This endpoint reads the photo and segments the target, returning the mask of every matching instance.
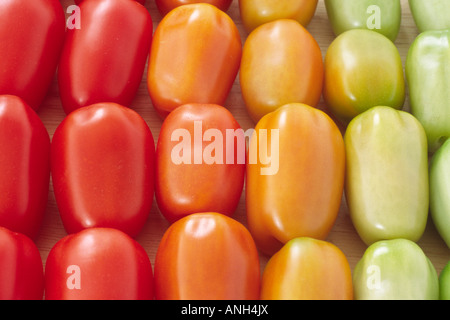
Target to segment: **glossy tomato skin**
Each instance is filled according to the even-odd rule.
[[[241,18],[245,28],[249,33],[257,27],[265,23],[280,19],[294,19],[300,23],[305,27],[307,27],[314,15],[316,11],[318,0],[287,0],[281,2],[278,0],[239,0],[239,6]]]
[[[43,265],[39,250],[32,240],[26,236],[20,233],[13,232],[6,228],[0,226],[0,300],[42,300],[44,292],[44,274]]]
[[[38,0],[34,1],[22,0],[14,1],[0,1],[0,50],[2,58],[0,60],[0,94],[16,95],[20,97],[31,107],[36,110],[40,107],[47,93],[56,70],[64,40],[65,26],[65,18],[63,8],[58,0]]]
[[[57,128],[54,134],[52,144],[52,173],[55,197],[64,227],[68,233],[74,233],[90,227],[110,227],[117,228],[134,237],[140,232],[150,212],[154,193],[154,167],[155,149],[152,133],[143,118],[132,109],[112,103],[101,103],[81,108],[68,115]]]
[[[147,254],[144,249],[138,242],[119,230],[110,228],[91,228],[66,236],[57,242],[51,250],[46,260],[45,273],[45,300],[150,300],[154,298],[153,289],[153,276],[151,263]]]
[[[38,114],[19,97],[7,95],[1,95],[0,100],[0,177],[0,195],[0,225],[13,231],[22,233],[33,239],[37,236],[46,209],[48,198],[50,174],[50,137]]]
[[[342,251],[332,243],[326,241],[310,238],[302,237],[293,239],[288,242],[276,253],[270,258],[264,270],[262,279],[261,290],[261,300],[353,300],[353,289],[351,269],[348,260]]]
[[[149,59],[147,80],[149,93],[154,107],[160,116],[164,118],[178,106],[189,103],[196,103],[224,105],[239,70],[242,48],[241,39],[237,27],[228,15],[214,6],[206,3],[178,6],[162,19],[155,32]]]
[[[140,85],[149,51],[153,27],[152,20],[147,9],[135,1],[123,0],[93,0],[81,2],[80,7],[82,14],[80,29],[68,29],[59,67],[58,74],[58,81],[61,99],[64,110],[67,114],[78,108],[96,103],[107,102],[113,102],[129,107]]]
[[[182,5],[192,4],[199,3],[205,3],[213,5],[225,12],[228,10],[233,0],[155,0],[156,5],[161,15],[164,16],[172,10]]]
[[[258,253],[254,242],[249,232],[242,224],[231,218],[221,214],[208,212],[193,214],[183,218],[171,225],[165,233],[159,245],[155,259],[155,298],[161,300],[254,300],[259,299],[260,285],[260,269]]]
[[[246,108],[251,118],[256,122],[266,114],[285,104],[292,103],[303,103],[314,107],[319,103],[322,93],[324,71],[321,51],[319,45],[308,31],[299,22],[289,19],[280,19],[263,25],[255,29],[248,37],[244,45],[240,73],[240,84]]]
[[[246,205],[248,226],[260,250],[267,255],[272,255],[291,239],[299,237],[309,237],[324,240],[333,226],[338,214],[343,193],[345,169],[345,149],[342,135],[333,120],[321,110],[302,104],[293,103],[283,106],[262,118],[255,127],[255,131],[250,141],[246,173]],[[269,159],[260,155],[270,154]]]
[[[228,110],[222,106],[210,104],[187,104],[176,108],[165,120],[161,128],[156,151],[156,174],[155,191],[156,199],[159,208],[168,221],[173,222],[189,214],[200,212],[217,212],[230,216],[235,212],[243,190],[245,171],[245,141],[244,133],[239,124]],[[181,155],[191,154],[187,159],[177,159]],[[214,137],[207,138],[209,132],[213,133]],[[215,151],[207,150],[214,145]],[[182,151],[179,146],[187,146]],[[228,138],[231,132],[233,134],[232,138]]]
[[[405,81],[402,62],[399,52],[394,43],[386,37],[375,31],[363,29],[353,29],[340,34],[331,44],[327,51],[325,59],[325,76],[323,97],[328,108],[338,119],[347,124],[357,115],[375,106],[387,106],[397,109],[402,109],[405,99]]]

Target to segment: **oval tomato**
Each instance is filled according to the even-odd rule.
[[[450,2],[445,0],[431,0],[427,1],[419,0],[408,0],[409,5],[413,19],[420,33],[427,31],[436,30],[444,30],[450,28]]]
[[[271,257],[264,269],[261,286],[261,299],[266,300],[353,300],[353,289],[351,268],[347,259],[343,252],[333,244],[325,241],[308,238],[295,238],[286,243],[280,250]]]
[[[305,27],[307,27],[314,15],[316,11],[318,0],[293,0],[280,2],[279,0],[239,0],[239,5],[240,13],[245,29],[250,32],[259,26],[265,23],[284,18],[289,19],[293,19],[299,22]]]
[[[241,39],[237,27],[228,15],[212,5],[201,3],[199,4],[183,5],[173,10],[162,19],[155,32],[148,64],[148,89],[154,107],[160,116],[164,117],[178,106],[189,103],[202,103],[223,105],[230,91],[239,70],[242,46]]]
[[[95,0],[81,2],[80,9],[82,16],[80,29],[68,29],[59,67],[58,78],[61,100],[65,112],[69,113],[78,108],[96,103],[112,102],[127,106],[131,104],[141,82],[150,47],[153,28],[152,20],[147,9],[134,1],[125,0]]]
[[[0,94],[6,94],[19,96],[31,107],[35,110],[39,108],[43,101],[51,84],[56,70],[64,40],[65,26],[65,17],[63,9],[58,0],[16,0],[14,1],[0,1],[0,50],[1,54],[0,65]]]
[[[365,251],[353,270],[353,279],[355,299],[360,300],[412,300],[416,301],[423,300],[439,300],[439,280],[437,272],[431,261],[426,255],[419,245],[412,241],[400,238],[378,241],[370,245]]]
[[[45,272],[45,300],[149,300],[154,298],[153,289],[153,276],[151,263],[147,254],[144,249],[138,242],[119,230],[110,228],[91,228],[69,235],[58,241],[50,251],[46,261]]]
[[[34,110],[21,99],[15,96],[3,95],[0,99],[0,192],[0,225],[13,231],[22,233],[31,238],[35,238],[38,234],[47,205],[50,179],[50,137],[43,123]]]
[[[384,35],[394,42],[398,35],[400,29],[402,17],[402,4],[400,0],[350,0],[344,1],[324,0],[328,19],[335,35],[339,35],[347,30],[356,29],[367,29],[375,31]]]
[[[155,0],[156,5],[161,15],[165,16],[168,13],[172,10],[182,5],[192,4],[199,3],[207,3],[215,6],[223,11],[227,11],[232,3],[232,0]]]
[[[408,51],[405,62],[405,71],[408,87],[410,112],[418,119],[423,126],[427,134],[428,142],[428,149],[430,154],[435,153],[450,136],[450,109],[449,105],[450,79],[449,75],[450,69],[450,28],[445,30],[426,31],[419,34],[412,43]]]
[[[62,221],[68,233],[73,233],[89,227],[115,227],[133,236],[139,233],[150,212],[153,199],[154,164],[155,150],[153,137],[149,128],[143,118],[133,110],[123,106],[111,103],[103,103],[84,107],[74,111],[65,118],[55,131],[52,143],[52,173],[55,196]]]
[[[20,233],[13,232],[6,228],[0,227],[0,300],[42,300],[44,292],[44,276],[43,265],[39,250],[32,240]]]
[[[348,125],[345,134],[344,140],[346,148],[346,178],[345,193],[349,214],[356,231],[364,242],[368,245],[380,240],[401,238],[417,241],[421,238],[425,230],[428,218],[429,204],[429,183],[427,141],[425,132],[419,121],[409,113],[401,110],[396,110],[390,107],[378,106],[370,109],[355,117]]]
[[[247,162],[246,191],[246,204],[249,229],[261,251],[267,254],[272,254],[288,241],[298,237],[310,237],[324,240],[333,225],[338,214],[343,193],[345,168],[345,149],[342,134],[330,117],[318,109],[302,104],[288,104],[263,117],[257,124],[249,145],[249,154]]]
[[[431,159],[429,176],[430,190],[430,213],[434,224],[437,230],[449,249],[450,249],[450,168],[450,139],[447,139],[446,141],[434,154]]]
[[[405,100],[405,82],[401,58],[398,50],[392,41],[375,31],[363,29],[353,29],[340,34],[331,44],[327,51],[325,59],[325,78],[323,96],[327,106],[333,114],[346,123],[359,114],[375,106],[387,106],[397,109],[401,109]]]
[[[254,242],[249,232],[242,224],[231,218],[218,213],[197,213],[183,218],[171,225],[162,238],[155,257],[155,299],[166,300],[254,300],[259,298],[260,282],[260,266],[258,253]]]
[[[441,272],[439,276],[439,289],[440,287],[439,294],[439,299],[442,300],[450,300],[450,262],[449,260]]]
[[[164,216],[171,222],[192,213],[214,211],[230,216],[234,213],[240,199],[243,188],[245,171],[245,139],[243,131],[231,113],[224,107],[216,105],[188,104],[179,107],[166,118],[161,128],[156,151],[156,174],[155,193],[158,206]]]
[[[323,64],[321,51],[319,45],[308,31],[298,22],[288,19],[281,19],[263,25],[254,30],[248,37],[244,45],[240,73],[240,82],[243,98],[248,112],[252,119],[256,122],[266,114],[285,104],[292,103],[302,103],[313,106],[317,105],[321,98],[323,81]]]

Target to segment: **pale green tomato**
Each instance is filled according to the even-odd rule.
[[[409,86],[410,102],[411,112],[422,124],[427,133],[430,152],[435,152],[450,135],[450,29],[442,31],[428,31],[421,34],[415,39],[410,48],[407,57],[405,67],[407,81]]]
[[[439,233],[449,248],[450,248],[450,139],[448,139],[433,156],[430,167],[430,210],[433,221]]]
[[[372,108],[356,117],[348,125],[345,135],[346,157],[347,161],[345,193],[350,214],[354,225],[362,240],[369,245],[380,240],[403,238],[415,241],[420,239],[425,229],[428,217],[429,199],[428,166],[428,157],[426,136],[423,128],[419,122],[409,113],[388,107],[379,106]]]
[[[394,42],[397,37],[399,32],[401,21],[401,5],[400,0],[325,0],[327,14],[333,30],[336,36],[350,29],[367,29],[372,30],[384,35]]]
[[[450,28],[450,0],[409,0],[409,5],[415,22],[420,32],[431,30],[439,30],[446,29]]]
[[[442,271],[439,277],[440,295],[440,300],[450,300],[450,261],[449,261]]]
[[[414,242],[404,239],[395,239],[376,242],[367,248],[363,256],[354,268],[353,275],[353,281],[355,300],[435,300],[439,299],[439,280],[436,270],[431,262],[420,247]]]

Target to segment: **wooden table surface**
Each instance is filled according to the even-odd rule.
[[[357,234],[350,219],[344,196],[338,218],[327,240],[338,246],[346,255],[352,269],[362,256],[366,247]],[[40,233],[36,241],[37,245],[40,250],[44,265],[50,250],[57,241],[67,235],[63,227],[57,208],[52,186],[50,186],[47,210]],[[150,216],[141,233],[136,239],[145,249],[148,254],[153,266],[155,256],[161,237],[169,225],[161,215],[154,200]],[[450,251],[437,233],[433,224],[430,219],[426,231],[418,243],[432,262],[439,273],[450,259]],[[46,99],[38,113],[52,137],[56,128],[65,116],[61,105],[56,81],[54,81]],[[154,110],[146,86],[146,70],[140,87],[132,106],[146,121],[151,129],[156,143],[162,122]],[[308,28],[321,47],[324,56],[329,45],[335,37],[329,24],[323,0],[319,0],[316,14]],[[418,32],[411,15],[407,0],[402,0],[402,24],[396,43],[404,63],[408,49]],[[245,130],[255,126],[247,114],[241,94],[239,82],[237,77],[225,105],[232,112],[236,119]],[[232,17],[241,33],[242,41],[245,41],[247,35],[243,28],[239,13],[238,0],[234,0],[232,5],[227,13]],[[155,29],[161,18],[153,0],[146,0],[146,6],[152,17]],[[243,192],[237,212],[232,217],[246,225],[245,200]],[[73,0],[61,0],[64,9],[73,4]],[[269,257],[261,255],[261,269],[262,271]],[[322,101],[318,108],[323,109],[324,105]],[[405,109],[408,109],[408,98],[405,104]]]

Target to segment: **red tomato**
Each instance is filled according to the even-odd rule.
[[[238,123],[227,109],[218,105],[189,104],[178,107],[166,118],[161,128],[156,153],[156,174],[155,193],[158,206],[164,216],[171,222],[192,213],[213,211],[231,216],[236,209],[243,189],[245,170],[245,146],[244,133]]]
[[[77,5],[81,4],[84,0],[75,0],[75,4]],[[136,1],[142,4],[143,5],[145,4],[145,0],[133,0]]]
[[[232,2],[232,0],[155,0],[156,5],[159,11],[163,16],[173,9],[182,5],[198,3],[207,3],[215,6],[221,10],[226,12],[229,8]]]
[[[38,109],[45,97],[53,79],[59,59],[64,40],[65,26],[65,17],[63,8],[58,0],[17,0],[13,1],[0,1],[0,50],[1,54],[0,65],[0,94],[6,94],[19,96],[34,109]]]
[[[140,85],[149,51],[153,28],[152,20],[146,8],[134,1],[124,0],[91,0],[81,3],[80,8],[82,15],[80,29],[68,29],[66,40],[59,65],[58,78],[61,99],[65,112],[68,113],[80,107],[102,102],[114,102],[126,106],[130,105]]]
[[[148,88],[153,105],[159,114],[164,117],[178,106],[189,103],[203,103],[223,105],[236,78],[239,68],[242,50],[241,39],[237,27],[227,14],[213,6],[205,3],[184,5],[173,10],[162,19],[155,32],[149,59],[148,72]]]
[[[217,213],[199,213],[190,215],[172,224],[164,235],[159,245],[155,259],[155,298],[162,300],[253,300],[259,299],[260,282],[260,266],[258,253],[254,242],[249,232],[242,224],[231,218]]]
[[[22,233],[31,238],[37,237],[46,208],[48,198],[50,174],[50,137],[43,123],[34,110],[21,99],[15,96],[3,95],[0,99],[0,216],[0,225],[13,231]]]
[[[44,292],[44,278],[43,265],[39,250],[32,240],[20,233],[13,232],[6,228],[0,227],[0,300],[42,300]]]
[[[49,253],[46,261],[45,272],[45,300],[146,300],[153,299],[153,276],[151,263],[148,256],[143,248],[138,242],[119,230],[110,228],[91,228],[65,237],[56,243]]]
[[[52,173],[55,196],[64,226],[69,234],[91,227],[115,227],[133,236],[139,233],[150,212],[153,198],[154,162],[155,150],[153,137],[149,128],[143,118],[133,110],[113,103],[103,103],[81,108],[68,115],[55,131],[52,144]]]

